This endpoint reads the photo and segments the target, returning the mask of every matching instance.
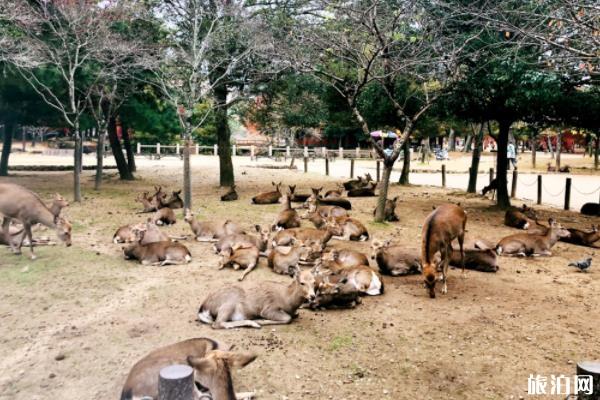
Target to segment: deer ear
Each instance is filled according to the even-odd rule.
[[[555,220],[552,218],[550,218],[549,217],[548,222],[550,225],[554,225],[555,224]]]
[[[254,226],[255,230],[258,232],[262,231],[261,230],[261,226],[257,224],[255,225]]]
[[[254,361],[258,356],[254,353],[247,352],[241,353],[235,352],[237,353],[227,353],[226,358],[227,363],[230,367],[237,368],[242,368]]]
[[[54,224],[58,224],[56,225],[60,224],[60,218],[59,216],[55,216],[54,219]]]
[[[196,370],[200,372],[204,372],[210,369],[211,363],[207,358],[200,357],[194,356],[188,356],[187,359],[187,363]]]

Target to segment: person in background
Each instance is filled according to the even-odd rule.
[[[507,154],[508,164],[507,168],[510,169],[510,165],[512,164],[513,165],[513,169],[517,169],[516,151],[515,147],[514,142],[510,141],[507,146]]]

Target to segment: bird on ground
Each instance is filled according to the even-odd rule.
[[[590,257],[585,259],[584,259],[574,262],[569,263],[568,266],[572,266],[578,268],[580,271],[585,272],[590,268],[592,262],[592,258]]]

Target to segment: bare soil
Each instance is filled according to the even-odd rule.
[[[195,258],[189,266],[148,267],[123,260],[120,246],[111,243],[113,233],[120,225],[143,220],[148,216],[135,214],[140,204],[132,202],[136,194],[158,183],[169,189],[181,188],[179,162],[143,166],[135,182],[120,182],[110,173],[100,193],[92,191],[93,178],[90,172],[84,172],[84,203],[70,205],[65,214],[74,224],[74,245],[70,249],[63,246],[37,248],[37,261],[12,255],[7,248],[0,251],[0,399],[116,399],[132,363],[154,348],[192,337],[208,336],[259,354],[257,360],[235,375],[236,391],[256,390],[259,399],[505,399],[526,397],[528,374],[574,374],[576,361],[598,358],[600,318],[597,304],[600,291],[600,260],[596,250],[558,242],[552,258],[500,258],[500,272],[493,274],[469,271],[464,280],[458,271],[450,271],[448,294],[429,299],[419,276],[384,278],[386,289],[384,296],[364,298],[363,303],[353,310],[301,311],[299,318],[289,325],[255,329],[216,331],[196,321],[196,312],[206,293],[221,286],[237,283],[239,272],[228,269],[217,272],[217,260],[208,243],[186,242]],[[418,248],[422,222],[433,206],[449,201],[461,203],[468,213],[467,237],[495,241],[515,231],[502,225],[503,213],[490,207],[488,200],[434,188],[392,186],[390,196],[400,195],[399,223],[377,224],[371,222],[375,198],[353,199],[353,216],[365,222],[372,236],[393,238],[396,243]],[[334,187],[336,180],[297,171],[249,168],[248,161],[237,161],[239,202],[220,203],[217,165],[194,163],[194,209],[199,219],[231,218],[247,226],[270,223],[279,207],[250,205],[250,198],[260,191],[270,190],[270,181],[298,184],[300,192],[308,192],[310,186]],[[71,173],[17,174],[5,180],[21,183],[49,199],[52,193],[71,194]],[[544,217],[553,216],[566,225],[587,227],[600,219],[542,208]],[[272,280],[286,282],[290,279],[271,273],[263,261],[246,281]],[[566,264],[589,255],[595,259],[590,273],[581,273]],[[182,218],[167,231],[173,234],[191,233]],[[369,243],[337,243],[336,247],[347,246],[369,252]]]

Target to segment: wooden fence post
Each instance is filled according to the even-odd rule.
[[[271,157],[272,157],[273,153],[273,150],[272,145],[269,145],[268,148],[268,156]]]
[[[178,143],[176,143],[176,154],[179,155],[180,153],[180,144]]]
[[[197,142],[195,145],[195,154],[198,155],[199,155],[199,145]]]
[[[232,146],[232,155],[235,156],[236,156],[237,150],[237,148],[235,144],[233,145]]]
[[[252,145],[250,147],[250,152],[251,160],[254,160],[255,158],[255,147],[256,146]]]
[[[213,147],[213,152],[214,156],[218,156],[218,146],[216,143]]]
[[[542,202],[542,175],[538,175],[537,180],[537,203],[539,206]]]
[[[380,160],[376,160],[376,182],[379,182],[380,180]]]
[[[137,144],[137,154],[140,155],[141,153],[141,144],[139,141]]]
[[[355,159],[351,159],[350,162],[350,178],[353,178],[354,176],[354,165]]]
[[[286,146],[286,157],[291,157],[290,146]]]
[[[571,188],[572,179],[570,177],[566,179],[565,195],[564,210],[569,210],[570,208]]]
[[[158,400],[193,400],[195,397],[195,385],[193,368],[187,365],[172,365],[161,369],[159,375]]]
[[[443,163],[441,168],[442,176],[442,187],[445,188],[446,188],[446,165],[444,164]]]
[[[308,157],[304,156],[306,157],[303,157],[304,163],[304,172],[307,173],[308,167]]]
[[[355,151],[356,153],[356,158],[360,158],[360,147],[357,147]]]
[[[329,176],[329,158],[327,157],[325,157],[325,172],[326,176]]]
[[[159,155],[160,155],[161,151],[160,147],[160,143],[156,143],[156,154]]]
[[[308,147],[306,146],[304,146],[303,155],[306,159],[308,156]]]
[[[491,183],[494,178],[494,168],[490,168],[489,171],[489,183]]]
[[[345,158],[344,157],[344,152],[343,147],[340,147],[338,151],[338,157],[341,159]]]
[[[516,197],[517,185],[518,176],[518,172],[515,168],[513,171],[513,172],[511,188],[511,198],[515,198]]]

